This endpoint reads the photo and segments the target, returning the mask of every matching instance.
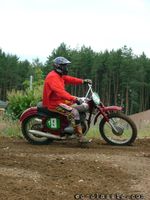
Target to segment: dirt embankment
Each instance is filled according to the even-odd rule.
[[[143,199],[150,200],[150,139],[137,140],[133,146],[123,147],[118,147],[106,145],[102,142],[95,139],[89,148],[80,148],[76,142],[56,142],[50,145],[40,146],[35,146],[28,144],[24,139],[13,139],[0,137],[0,200],[57,200],[88,199],[125,199],[131,199],[131,195],[137,195],[132,197],[132,199]]]

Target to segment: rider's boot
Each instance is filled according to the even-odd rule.
[[[74,128],[75,132],[76,136],[77,134],[78,140],[81,144],[82,143],[89,143],[90,141],[83,135],[82,128],[82,127],[79,123],[77,126],[76,124]]]

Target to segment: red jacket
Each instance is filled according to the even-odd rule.
[[[68,93],[65,89],[65,84],[74,84],[74,85],[78,84],[82,84],[84,80],[77,78],[66,75],[60,76],[62,75],[60,75],[54,71],[51,71],[47,76],[44,83],[43,98],[43,106],[48,108],[49,109],[55,109],[60,103],[64,103],[67,104],[66,101],[66,100],[70,101],[74,101],[76,98]]]

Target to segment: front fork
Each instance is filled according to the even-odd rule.
[[[104,113],[102,109],[100,109],[100,111],[96,116],[94,120],[94,125],[95,125],[99,116],[102,115],[103,117],[111,127],[113,131],[114,130],[117,134],[118,131],[114,124],[115,123],[116,123],[114,119],[109,119],[108,114],[109,116],[109,111],[105,112]]]
[[[107,121],[108,123],[115,132],[117,133],[118,131],[114,124],[115,122],[116,124],[115,120],[111,119],[110,119]]]

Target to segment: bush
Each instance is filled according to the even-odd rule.
[[[26,89],[28,90],[25,91],[17,91],[13,90],[7,94],[8,99],[8,103],[9,102],[7,107],[6,112],[11,118],[15,119],[19,118],[23,111],[28,108],[34,106],[36,106],[39,101],[41,101],[42,97],[42,93],[43,85],[37,87],[33,90]]]

